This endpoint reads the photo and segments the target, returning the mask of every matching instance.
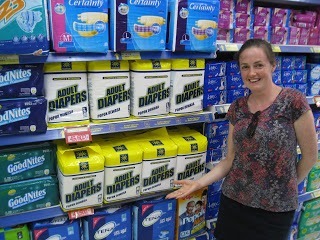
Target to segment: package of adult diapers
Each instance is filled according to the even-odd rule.
[[[83,218],[84,239],[93,239],[116,240],[132,240],[132,209],[128,205],[123,207],[116,207],[96,210],[94,215]]]
[[[141,175],[142,161],[143,152],[139,144],[132,142],[126,142],[122,140],[117,140],[119,141],[114,141],[105,143],[101,142],[98,144],[100,144],[105,161],[104,176],[105,174],[104,183],[104,202],[118,201],[119,200],[132,198],[140,196]]]
[[[87,81],[86,62],[62,62],[58,63],[45,63],[44,68],[44,76],[45,96],[48,101],[48,112],[47,110],[48,125],[53,126],[62,126],[78,124],[85,124],[89,123],[89,111],[88,96]]]
[[[15,64],[13,65],[0,65],[0,98],[8,98],[29,97],[40,96],[44,95],[43,89],[44,85],[43,80],[43,64],[23,64],[19,65]]]
[[[49,10],[51,31],[52,45],[54,51],[59,52],[106,52],[109,48],[108,44],[109,38],[108,13],[108,0],[75,1],[59,0],[49,0]]]
[[[4,228],[0,228],[0,240],[29,240],[30,238],[28,226],[25,224],[23,225],[19,225],[11,227]]]
[[[47,100],[43,97],[35,97],[33,98],[26,98],[6,99],[0,100],[0,136],[3,135],[26,134],[42,133],[46,132],[47,128],[46,118],[47,104]]]
[[[0,184],[5,183],[46,176],[55,174],[55,166],[56,160],[55,149],[54,145],[48,142],[37,144],[32,144],[0,149],[0,169],[2,169],[0,180]]]
[[[189,129],[191,130],[179,131],[170,131],[169,129],[169,134],[172,141],[177,145],[178,149],[176,169],[175,176],[175,180],[183,180],[187,179],[192,180],[196,180],[202,177],[205,173],[206,156],[207,146],[207,138],[199,132]]]
[[[176,240],[186,240],[199,234],[205,231],[205,225],[206,199],[207,187],[202,189],[198,190],[186,197],[178,199],[177,204],[177,209],[176,230],[177,228]]]
[[[0,198],[2,203],[0,206],[0,216],[6,215],[10,215],[42,208],[50,207],[59,204],[59,197],[57,181],[56,177],[48,176],[49,177],[38,178],[10,183],[0,185]]]
[[[67,216],[61,216],[59,217],[51,218],[44,220],[31,223],[30,231],[32,235],[32,240],[61,240],[63,239],[81,240],[82,238],[81,224],[79,219],[69,220]]]
[[[130,62],[131,78],[131,114],[134,116],[141,117],[158,115],[169,114],[169,108],[170,80],[170,71],[171,65],[170,61],[166,60],[138,60]]]
[[[171,74],[170,105],[170,113],[186,113],[199,111],[203,111],[203,99],[204,77],[205,59],[178,59],[176,60],[172,60],[171,67]]]
[[[160,240],[173,240],[175,232],[176,208],[176,199],[156,199],[152,200],[138,201],[133,207],[133,240],[159,239]]]
[[[136,50],[165,50],[167,30],[167,19],[168,1],[164,0],[136,1],[120,0],[110,0],[110,49],[115,51]]]
[[[212,52],[216,51],[216,42],[218,30],[218,24],[220,5],[220,1],[214,0],[170,0],[169,4],[170,24],[169,37],[167,48],[173,51],[203,51]]]
[[[97,122],[105,120],[109,120],[122,118],[126,118],[130,116],[130,83],[129,62],[124,60],[125,61],[94,61],[88,62],[88,81],[90,113],[90,117],[93,122]]]
[[[60,196],[61,203],[64,210],[69,210],[89,207],[90,206],[101,205],[103,201],[104,166],[104,158],[101,152],[100,146],[94,143],[85,145],[86,144],[74,144],[70,146],[62,143],[58,143],[57,148],[58,173]]]
[[[33,1],[23,0],[16,1],[8,0],[0,0],[1,11],[0,22],[0,54],[29,54],[40,55],[49,51],[49,31],[47,17],[47,4],[46,0],[31,0]]]

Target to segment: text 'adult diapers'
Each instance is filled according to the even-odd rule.
[[[84,218],[83,220],[84,234],[84,239],[92,239],[117,240],[121,240],[132,239],[132,211],[131,207],[124,206],[126,207],[117,207],[104,209],[95,211],[95,214]]]
[[[136,203],[133,207],[133,240],[157,239],[160,240],[169,240],[174,239],[175,228],[176,210],[176,199],[156,199],[152,200],[142,201]]]
[[[126,118],[130,116],[130,82],[129,65],[128,61],[97,61],[95,62],[88,62],[88,84],[89,92],[90,116],[93,121],[116,119],[122,118]]]
[[[203,51],[214,52],[216,48],[217,31],[220,5],[220,1],[204,0],[170,0],[169,4],[170,20],[170,27],[168,49],[175,51]]]
[[[167,15],[168,1],[164,0],[133,1],[126,0],[111,0],[110,3],[110,43],[111,49],[115,51],[136,50],[165,50],[167,27]]]
[[[74,145],[68,146],[60,142],[58,145],[57,157],[58,163],[58,173],[60,196],[63,209],[67,210],[87,207],[102,204],[103,200],[104,165],[104,157],[102,156],[100,147],[96,144],[86,145]]]
[[[104,202],[116,201],[122,199],[126,199],[140,196],[141,175],[142,157],[143,152],[139,145],[133,142],[124,142],[119,140],[106,143],[99,143],[102,149],[105,160],[105,177]]]
[[[15,147],[6,148],[0,150],[0,169],[2,169],[2,173],[0,179],[0,183],[5,183],[40,177],[51,175],[55,173],[55,149],[53,145],[47,142],[45,143],[26,145]]]
[[[170,80],[170,71],[171,63],[166,60],[157,61],[159,60],[137,60],[130,62],[131,78],[131,114],[138,117],[143,117],[147,116],[160,115],[169,113],[169,108]]]
[[[43,64],[29,64],[19,65],[13,64],[15,65],[0,65],[0,98],[7,98],[26,97],[43,96]]]
[[[11,183],[4,184],[0,185],[0,198],[2,202],[0,206],[0,216],[14,214],[32,210],[54,206],[59,204],[59,196],[57,182],[57,178],[49,176],[50,177],[46,177],[33,179]]]
[[[87,87],[87,81],[86,62],[63,62],[59,63],[46,63],[44,66],[45,95],[48,102],[48,112],[47,110],[48,123],[55,125],[61,123],[65,126],[67,122],[77,122],[81,121],[85,123],[89,122],[88,92]]]
[[[49,0],[49,11],[51,26],[51,33],[53,44],[53,49],[58,52],[106,52],[108,49],[108,40],[109,36],[108,25],[108,0],[92,0],[88,1],[68,0]]]
[[[17,1],[7,0],[0,0],[0,7],[1,11],[0,20],[0,48],[2,54],[33,54],[38,55],[49,51],[49,43],[47,13],[47,5],[46,0],[21,0]]]
[[[80,240],[81,238],[81,227],[80,220],[78,219],[73,220],[69,220],[67,216],[59,216],[61,217],[57,217],[31,223],[31,227],[30,231],[32,234],[33,240],[60,240],[65,239]]]
[[[35,98],[31,97],[27,98],[0,100],[0,136],[2,135],[23,134],[27,133],[29,134],[46,132],[47,129],[46,116],[47,100],[43,97],[39,97]]]
[[[183,113],[194,112],[203,110],[203,99],[204,77],[204,71],[205,63],[204,59],[181,59],[177,60],[172,60],[172,67],[171,75],[170,104],[170,113]]]

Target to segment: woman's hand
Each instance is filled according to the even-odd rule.
[[[182,187],[166,196],[166,199],[172,198],[176,198],[176,199],[185,197],[189,195],[193,192],[201,188],[201,186],[199,182],[191,180],[178,180],[173,182],[175,183],[173,184],[180,185]]]

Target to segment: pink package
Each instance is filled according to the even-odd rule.
[[[232,29],[233,27],[233,13],[230,11],[220,10],[219,14],[218,27],[218,28],[225,29]]]
[[[226,0],[220,0],[220,10],[232,11],[233,8],[234,10],[234,1]]]
[[[310,29],[305,28],[301,28],[301,33],[299,41],[299,45],[307,45],[308,43],[308,39],[310,31]]]
[[[301,34],[301,29],[296,27],[289,27],[289,39],[288,44],[291,45],[298,45],[299,43],[300,36]]]
[[[280,44],[284,45],[288,43],[288,36],[289,28],[287,27],[272,27],[271,36],[271,44]]]
[[[315,24],[316,20],[317,13],[314,11],[306,11],[292,10],[292,17],[293,21],[299,22],[310,23]]]
[[[270,40],[270,29],[271,31],[270,27],[262,26],[254,26],[253,29],[253,38],[262,39],[270,42],[271,38]]]
[[[320,29],[318,28],[314,28],[310,29],[310,31],[308,41],[308,45],[318,45],[320,44],[319,40],[320,34]]]
[[[253,0],[236,0],[235,3],[235,12],[238,13],[242,13],[251,14],[253,9]]]
[[[272,9],[271,18],[271,26],[276,27],[285,27],[289,26],[290,15],[290,11],[292,10],[279,8],[274,8]]]
[[[243,43],[247,40],[251,38],[252,32],[250,29],[242,28],[235,28],[234,31],[234,43]]]
[[[225,43],[231,42],[229,43],[233,42],[233,29],[229,30],[230,29],[218,29],[217,40],[219,42],[227,42]]]
[[[259,7],[255,7],[254,10],[254,26],[268,26],[270,25],[271,13],[271,8]]]
[[[252,20],[251,15],[242,13],[236,13],[235,16],[235,28],[252,28]]]

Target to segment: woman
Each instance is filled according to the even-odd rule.
[[[193,192],[225,177],[223,185],[217,224],[215,231],[215,237],[219,240],[271,240],[283,240],[287,238],[298,203],[297,186],[308,174],[317,159],[317,141],[312,111],[304,95],[299,91],[289,88],[283,88],[274,84],[272,80],[272,74],[276,66],[276,60],[270,44],[264,40],[250,39],[244,43],[236,56],[244,83],[251,91],[250,95],[238,99],[230,105],[227,115],[229,122],[228,151],[226,157],[206,175],[196,181],[186,180],[174,182],[183,186],[179,189],[167,195],[167,198],[179,198],[187,196]],[[302,159],[296,164],[297,154],[296,149],[298,143],[302,154]]]

